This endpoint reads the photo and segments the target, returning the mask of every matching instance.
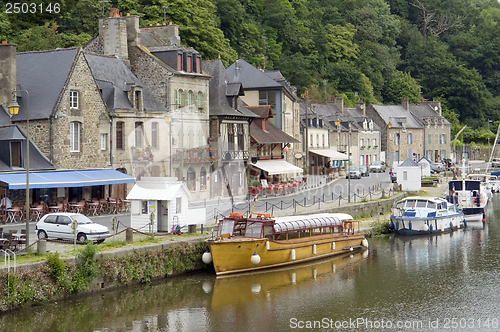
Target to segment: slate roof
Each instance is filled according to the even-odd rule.
[[[21,131],[17,125],[13,124],[7,125],[0,125],[0,146],[5,144],[9,144],[13,140],[20,141],[23,146],[21,150],[23,154],[22,159],[26,160],[25,150],[26,142],[26,138],[25,134]],[[56,168],[53,166],[30,140],[29,152],[30,162],[30,171],[39,170],[52,170]],[[15,169],[9,166],[0,158],[0,171],[19,171],[19,167]]]
[[[96,82],[102,90],[102,97],[107,106],[111,111],[118,110],[135,110],[135,108],[128,99],[127,91],[130,91],[130,83],[137,85],[142,87],[143,105],[145,111],[166,111],[165,107],[159,102],[145,86],[128,68],[120,59],[114,56],[108,56],[89,54],[84,54],[86,58]]]
[[[266,119],[271,115],[272,117],[272,111],[270,111],[269,105],[264,105],[260,106],[247,106],[247,108],[259,116],[251,123],[250,128],[250,135],[256,142],[260,144],[283,143],[299,143],[301,142],[285,133],[273,124],[268,121],[267,124],[267,131],[262,130],[262,122]]]
[[[251,65],[251,64],[240,58],[228,67],[226,69],[228,76],[232,82],[238,82],[242,83],[244,89],[281,89],[281,85],[272,78],[260,70]],[[235,68],[237,64],[239,69]]]
[[[397,128],[402,127],[402,122],[406,120],[406,128],[422,128],[422,125],[414,118],[412,114],[401,105],[375,105],[373,104],[371,105],[374,109],[387,124],[390,122],[393,128]]]
[[[398,167],[409,167],[407,166],[414,167],[420,167],[420,165],[412,160],[411,158],[407,158],[406,160],[401,163]]]
[[[445,124],[450,124],[450,122],[444,117],[440,115],[434,110],[432,109],[431,105],[410,105],[409,108],[410,108],[410,112],[417,118],[421,120],[429,118],[434,119],[443,119]]]
[[[221,60],[213,60],[209,61],[204,61],[203,64],[204,72],[210,75],[209,88],[209,111],[211,116],[236,116],[250,118],[258,117],[246,108],[242,102],[238,99],[237,109],[236,110],[231,106],[229,97],[244,95],[241,83],[234,83],[230,81]]]
[[[29,120],[48,119],[51,114],[62,91],[73,64],[75,57],[79,51],[78,47],[69,49],[59,49],[47,51],[18,53],[16,58],[17,76],[17,83],[20,84],[20,89],[28,91],[29,95]],[[12,117],[13,122],[26,120],[27,108],[27,95],[23,92],[18,92],[18,102],[20,106],[19,114]]]

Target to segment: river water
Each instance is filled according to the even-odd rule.
[[[212,272],[193,274],[151,284],[112,291],[93,296],[53,303],[0,315],[0,331],[28,331],[209,331],[447,331],[500,331],[500,195],[492,199],[487,208],[487,219],[484,228],[461,230],[453,233],[428,237],[389,237],[369,239],[370,249],[363,252],[278,271],[216,279]]]

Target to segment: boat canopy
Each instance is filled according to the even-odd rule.
[[[300,231],[318,228],[327,227],[342,227],[342,222],[339,218],[332,216],[324,216],[326,217],[307,218],[296,220],[285,221],[274,224],[274,233],[284,233],[292,231]]]
[[[449,182],[449,190],[459,191],[464,190],[470,191],[475,190],[480,190],[481,181],[477,180],[453,180]],[[463,182],[465,182],[465,188],[463,188]]]

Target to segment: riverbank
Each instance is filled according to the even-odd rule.
[[[125,232],[122,232],[115,237],[115,246],[111,237],[98,249],[96,245],[78,246],[75,252],[73,244],[50,241],[46,243],[47,255],[36,257],[41,261],[16,264],[15,273],[12,264],[8,272],[6,265],[0,273],[0,310],[9,310],[24,306],[118,287],[126,286],[136,283],[146,283],[150,281],[197,270],[201,270],[205,268],[201,261],[201,257],[206,248],[207,233],[203,234],[153,236],[141,233],[135,233],[133,242],[127,243]],[[374,201],[348,204],[343,206],[331,207],[324,206],[320,211],[316,206],[313,211],[304,211],[304,213],[340,212],[352,213],[359,221],[360,232],[368,232],[380,223],[389,218],[390,208],[395,200],[405,197],[406,193],[399,193],[389,198],[381,197]],[[446,185],[444,181],[436,187],[425,188],[419,195],[434,196],[442,196]]]

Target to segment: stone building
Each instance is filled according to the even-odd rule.
[[[16,102],[19,106],[19,112],[2,121],[3,127],[18,128],[19,132],[4,130],[1,139],[9,142],[10,160],[5,159],[13,172],[12,176],[24,169],[46,171],[47,177],[30,186],[32,202],[51,201],[74,198],[89,200],[93,197],[106,197],[113,194],[112,188],[104,184],[124,183],[112,179],[115,173],[107,173],[106,169],[111,171],[110,124],[107,110],[81,48],[60,49],[48,51],[16,53],[16,46],[5,42],[0,45],[0,76],[5,84],[0,87],[0,104],[5,112]],[[26,142],[28,130],[30,141],[29,157],[34,157],[34,164],[32,168],[22,141]],[[102,176],[99,180],[88,177],[91,173],[95,175],[95,170],[104,170],[98,174]],[[1,180],[13,188],[8,175]],[[13,199],[22,194],[15,192]],[[108,179],[104,178],[107,174],[112,176]],[[81,181],[75,181],[79,176]],[[60,172],[54,175],[53,171]]]
[[[369,104],[366,108],[366,113],[377,125],[380,129],[381,133],[381,150],[385,152],[385,163],[391,166],[396,163],[399,164],[408,158],[417,161],[423,156],[423,139],[424,131],[423,127],[410,111],[409,109],[402,105],[379,105]]]
[[[273,117],[269,119],[269,123],[275,125],[277,129],[281,130],[295,139],[297,143],[290,143],[284,154],[284,159],[288,162],[303,168],[303,159],[295,157],[301,156],[303,151],[301,138],[299,106],[300,99],[296,94],[296,88],[290,85],[279,71],[265,71],[255,67],[242,59],[238,60],[226,68],[228,75],[232,82],[238,82],[242,84],[245,95],[240,97],[244,103],[251,106],[257,106],[270,105],[273,113]]]
[[[244,93],[241,83],[232,83],[226,72],[221,60],[203,61],[205,72],[210,75],[210,136],[211,140],[208,145],[210,150],[217,149],[221,153],[212,153],[212,159],[215,155],[219,156],[212,162],[211,191],[211,197],[247,195],[247,183],[246,168],[249,164],[250,152],[250,125],[257,115],[246,108],[240,98]]]
[[[86,52],[102,55],[116,55],[125,64],[152,95],[164,105],[166,111],[164,119],[168,124],[168,131],[160,131],[172,138],[160,139],[163,143],[161,150],[168,151],[170,165],[159,170],[159,176],[174,176],[184,181],[196,200],[209,198],[209,183],[202,185],[210,167],[210,160],[205,158],[192,155],[194,150],[197,153],[206,146],[209,135],[209,108],[208,97],[210,77],[202,72],[202,57],[195,49],[181,46],[176,24],[139,27],[139,17],[131,15],[123,16],[116,10],[112,10],[110,16],[99,20],[99,35],[93,38],[85,47]],[[151,129],[143,127],[145,136],[151,136]],[[147,176],[154,176],[158,174],[145,174]],[[132,134],[125,131],[126,136]]]
[[[447,158],[451,158],[451,148],[450,143],[452,139],[451,136],[451,123],[445,118],[442,115],[441,103],[437,101],[425,101],[418,105],[408,105],[408,108],[412,114],[423,127],[424,132],[423,137],[423,146],[424,156],[431,161],[440,161]]]

